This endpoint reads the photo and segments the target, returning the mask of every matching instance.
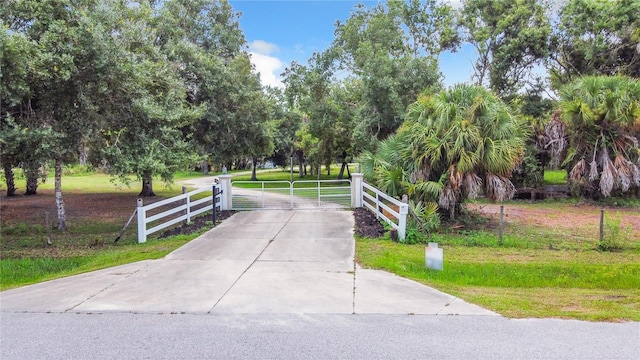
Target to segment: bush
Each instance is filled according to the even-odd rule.
[[[86,165],[74,164],[70,164],[72,165],[65,165],[63,168],[63,175],[66,176],[84,176],[91,175],[93,174],[95,170],[93,166],[88,164]]]
[[[604,234],[602,240],[599,241],[597,245],[598,250],[603,251],[612,251],[621,250],[623,247],[622,239],[630,237],[631,233],[631,226],[622,226],[622,219],[620,213],[617,211],[615,217],[607,215],[605,216],[603,230]]]

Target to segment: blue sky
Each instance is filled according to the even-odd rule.
[[[281,86],[280,75],[293,60],[305,65],[313,52],[325,50],[334,38],[335,21],[339,20],[344,21],[349,18],[351,9],[358,3],[363,3],[369,7],[375,5],[378,1],[322,0],[291,0],[287,1],[265,0],[228,0],[236,12],[242,12],[240,24],[248,43],[254,65],[259,72],[264,85]],[[441,56],[440,67],[444,77],[445,85],[449,86],[455,83],[468,81],[471,76],[471,60],[474,56],[473,51],[466,46],[460,51],[454,54],[446,53]]]

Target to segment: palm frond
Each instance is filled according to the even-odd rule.
[[[476,174],[471,172],[467,172],[464,177],[463,184],[464,193],[470,198],[472,199],[476,199],[482,186],[482,179]]]
[[[588,182],[595,182],[598,178],[599,174],[598,169],[598,165],[596,160],[593,160],[590,164],[588,180],[590,181]]]
[[[433,199],[431,200],[439,199],[443,190],[443,184],[439,182],[431,181],[419,181],[411,186],[410,190],[412,194],[416,194],[419,198],[424,199]]]
[[[632,164],[633,168],[632,167],[633,173],[633,183],[636,187],[640,187],[640,165],[638,164]],[[638,163],[640,163],[640,159],[639,158]]]
[[[601,161],[603,170],[600,179],[600,191],[602,195],[606,197],[610,196],[613,189],[616,184],[617,171],[608,155],[607,149],[605,148]]]
[[[625,158],[622,154],[618,154],[614,160],[614,165],[617,174],[618,184],[623,192],[627,192],[631,187],[634,180],[634,164]]]
[[[448,172],[449,176],[449,181],[448,185],[455,191],[459,191],[462,184],[462,175],[458,170],[456,165],[451,165]]]
[[[456,204],[457,200],[454,190],[447,184],[442,190],[438,202],[439,207],[446,210],[450,210],[454,208]]]
[[[505,201],[511,199],[515,195],[516,191],[515,187],[511,181],[505,177],[501,177],[494,174],[488,173],[485,179],[485,193],[492,201],[496,201],[500,202]]]
[[[440,222],[440,217],[438,213],[438,207],[437,203],[433,202],[420,202],[416,203],[412,201],[409,201],[409,209],[414,218],[420,226],[424,232],[428,233],[438,229]]]
[[[581,183],[583,179],[586,169],[586,163],[585,159],[582,159],[576,163],[572,169],[569,174],[569,180],[572,182],[577,183]]]

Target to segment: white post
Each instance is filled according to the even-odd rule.
[[[232,192],[231,179],[232,175],[228,175],[219,175],[218,177],[220,181],[220,187],[222,192],[221,199],[221,210],[232,210]]]
[[[186,203],[186,223],[189,224],[191,220],[190,217],[191,217],[190,212],[191,214],[190,207],[190,194],[189,196],[186,192],[185,194],[186,198],[185,197]]]
[[[289,184],[290,188],[290,206],[293,211],[294,208],[294,202],[293,198],[294,194],[294,182],[290,182]]]
[[[400,216],[398,220],[398,236],[400,240],[404,240],[406,236],[406,229],[408,210],[408,204],[404,203],[403,202],[400,206],[399,211]]]
[[[351,206],[354,208],[358,208],[362,207],[363,195],[362,196],[363,190],[363,173],[352,173],[351,190]]]
[[[186,215],[186,219],[183,224],[187,224],[189,221],[189,209],[188,196],[184,202],[185,206],[186,204],[186,209],[183,214],[184,215]],[[182,193],[183,195],[187,194],[188,191],[186,187],[183,186],[182,189]]]
[[[139,198],[138,200],[137,198],[137,213],[138,235],[138,243],[145,243],[146,241],[146,221],[145,217],[146,217],[145,211],[143,208],[143,199]]]

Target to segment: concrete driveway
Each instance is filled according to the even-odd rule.
[[[161,259],[144,261],[1,292],[0,297],[0,310],[4,312],[114,312],[224,314],[276,313],[311,314],[423,314],[497,315],[492,312],[426,286],[382,271],[362,269],[354,263],[353,215],[351,211],[258,211],[237,213],[220,225]]]

